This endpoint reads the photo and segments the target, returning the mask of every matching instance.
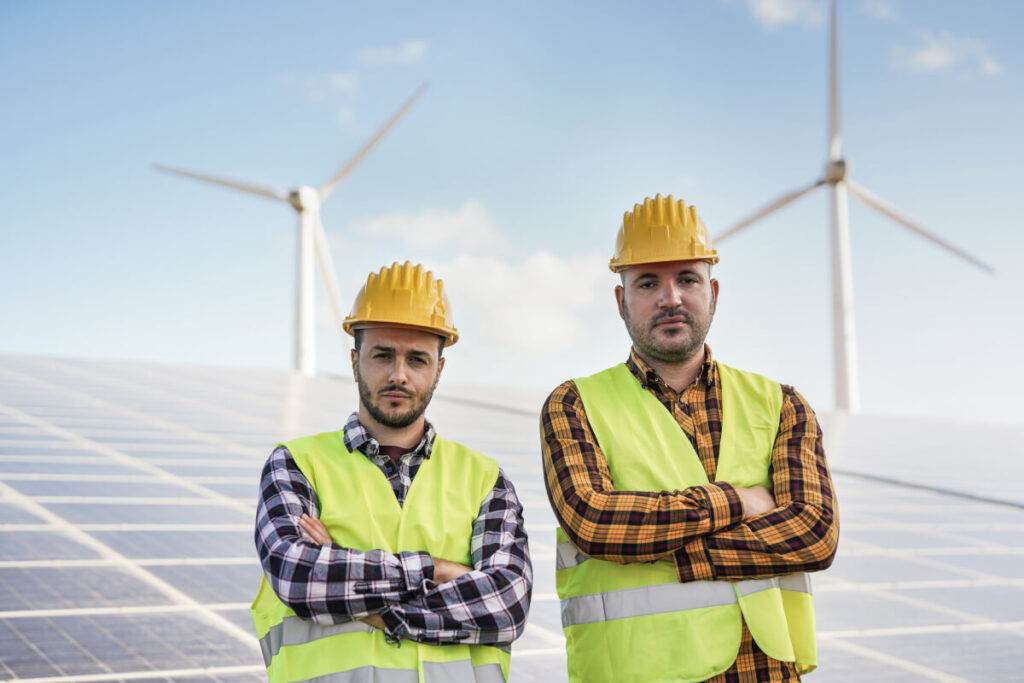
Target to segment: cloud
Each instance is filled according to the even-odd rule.
[[[353,109],[348,106],[341,106],[337,111],[336,115],[337,119],[336,119],[339,126],[344,129],[349,127],[355,122],[355,114]]]
[[[445,371],[451,383],[478,384],[481,376],[498,385],[549,389],[568,377],[588,374],[625,357],[629,339],[617,314],[612,291],[618,280],[608,270],[606,252],[555,253],[548,250],[504,251],[514,241],[502,231],[488,210],[477,200],[467,200],[456,209],[434,208],[416,212],[394,212],[354,224],[353,228],[330,238],[336,263],[347,263],[356,254],[375,271],[378,263],[406,259],[422,263],[444,281],[461,337],[460,347],[473,350],[463,354],[457,348]],[[356,291],[364,272],[362,266],[340,272],[343,291]],[[367,235],[389,238],[386,250]]]
[[[360,78],[357,73],[350,71],[343,71],[306,77],[301,82],[308,101],[320,109],[334,110],[336,123],[340,128],[345,129],[352,127],[356,120],[355,111],[351,105],[355,95],[360,91]]]
[[[745,4],[753,17],[763,26],[769,29],[773,29],[790,25],[800,25],[806,27],[815,27],[821,25],[824,17],[824,8],[821,0],[745,0]]]
[[[356,119],[355,111],[351,104],[361,89],[361,81],[366,67],[413,64],[422,60],[428,49],[428,43],[420,40],[411,40],[396,45],[362,49],[357,52],[356,59],[360,66],[353,70],[308,76],[299,82],[304,90],[308,101],[315,105],[335,111],[335,119],[339,127],[345,129],[352,127]]]
[[[330,98],[340,96],[350,96],[359,90],[359,80],[357,74],[350,72],[337,72],[307,77],[304,82],[306,93],[309,100],[314,103],[320,103]]]
[[[475,320],[478,335],[500,337],[512,346],[527,352],[546,350],[572,352],[574,344],[591,337],[594,317],[608,317],[616,320],[610,291],[613,284],[607,270],[607,256],[594,254],[559,256],[546,251],[537,251],[520,260],[505,260],[490,256],[462,255],[439,265],[438,270],[452,294],[455,309],[467,309]]]
[[[893,60],[896,66],[915,72],[926,73],[948,71],[990,77],[1000,74],[1003,70],[1003,66],[991,56],[989,49],[983,42],[974,39],[957,37],[947,32],[934,33],[930,32],[921,32],[920,43],[914,47],[898,47],[893,50]]]
[[[412,249],[434,249],[439,247],[471,254],[503,252],[508,248],[508,241],[499,230],[492,217],[482,204],[475,200],[468,200],[456,209],[428,209],[416,212],[396,211],[356,222],[353,226],[353,231],[369,236],[397,239]]]
[[[357,58],[360,63],[369,66],[405,65],[419,62],[424,58],[428,50],[428,44],[421,40],[411,40],[392,46],[384,46],[360,49],[357,53]]]
[[[895,9],[890,3],[883,0],[864,0],[862,7],[863,13],[878,20],[891,22],[897,20],[897,14]]]

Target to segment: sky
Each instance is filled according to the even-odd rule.
[[[590,374],[625,359],[630,344],[614,305],[615,276],[606,269],[622,214],[648,195],[671,193],[695,205],[713,234],[780,194],[821,177],[825,157],[826,5],[812,0],[734,0],[626,3],[35,2],[0,0],[0,320],[0,352],[285,369],[292,365],[296,220],[291,207],[154,172],[156,162],[287,188],[325,183],[419,83],[430,81],[426,95],[326,202],[322,213],[346,307],[370,272],[395,260],[421,262],[445,281],[462,339],[448,354],[444,383],[546,392],[568,377]],[[1019,39],[1024,6],[1008,0],[841,0],[840,19],[843,145],[854,178],[910,216],[995,266],[991,276],[941,251],[850,199],[859,379],[863,413],[1022,423],[1024,244],[1020,223],[1024,48]],[[709,340],[717,358],[796,386],[820,412],[833,409],[828,197],[819,191],[719,245],[721,297]],[[322,287],[318,292],[317,352],[320,371],[347,374],[350,339],[335,328]]]

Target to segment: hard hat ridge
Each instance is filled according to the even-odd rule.
[[[637,264],[683,260],[705,260],[715,264],[719,261],[717,251],[712,248],[710,236],[695,207],[675,198],[671,194],[666,197],[657,194],[654,198],[646,197],[642,204],[635,204],[632,211],[625,212],[617,237],[615,253],[609,264],[612,271],[617,272]]]
[[[369,274],[366,283],[357,295],[350,314],[343,323],[343,330],[351,335],[357,328],[378,325],[398,325],[418,328],[437,334],[446,340],[445,345],[450,346],[458,340],[458,332],[454,325],[449,302],[443,288],[443,281],[438,279],[421,265],[406,261],[401,264],[397,262]]]

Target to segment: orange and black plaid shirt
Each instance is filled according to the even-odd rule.
[[[575,384],[570,380],[557,387],[547,400],[541,415],[542,455],[549,500],[563,529],[585,555],[618,563],[646,562],[673,557],[680,581],[747,579],[828,568],[834,556],[839,532],[832,484],[824,453],[821,431],[812,408],[795,389],[784,384],[780,423],[771,458],[770,477],[777,507],[770,512],[744,520],[740,499],[731,484],[715,481],[722,427],[721,394],[718,371],[709,347],[705,346],[706,358],[696,381],[679,393],[671,388],[632,350],[626,365],[642,385],[661,401],[690,440],[712,484],[675,491],[616,491],[604,456],[590,426]],[[744,625],[739,653],[733,667],[710,680],[725,683],[800,680],[791,664],[772,659],[761,651]]]

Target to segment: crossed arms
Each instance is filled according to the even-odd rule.
[[[833,508],[832,486],[822,446],[820,429],[809,405],[792,387],[784,386],[780,426],[771,459],[772,494],[754,489],[739,490],[722,481],[675,491],[616,491],[606,460],[587,421],[584,406],[572,381],[560,385],[546,401],[541,418],[542,449],[547,493],[561,525],[575,545],[587,556],[618,563],[647,562],[668,557],[675,561],[680,581],[760,578],[798,571],[813,571],[827,568],[835,555],[839,526]],[[708,448],[711,435],[705,431],[697,438]]]
[[[511,484],[500,471],[494,487],[483,502],[472,529],[472,568],[436,559],[424,551],[392,553],[378,549],[362,552],[317,539],[299,525],[302,516],[319,517],[319,500],[286,448],[273,451],[263,471],[255,537],[255,542],[265,574],[278,597],[299,616],[326,625],[360,619],[384,629],[391,639],[405,638],[430,643],[509,644],[523,632],[530,599],[532,575],[522,517],[522,507]]]

